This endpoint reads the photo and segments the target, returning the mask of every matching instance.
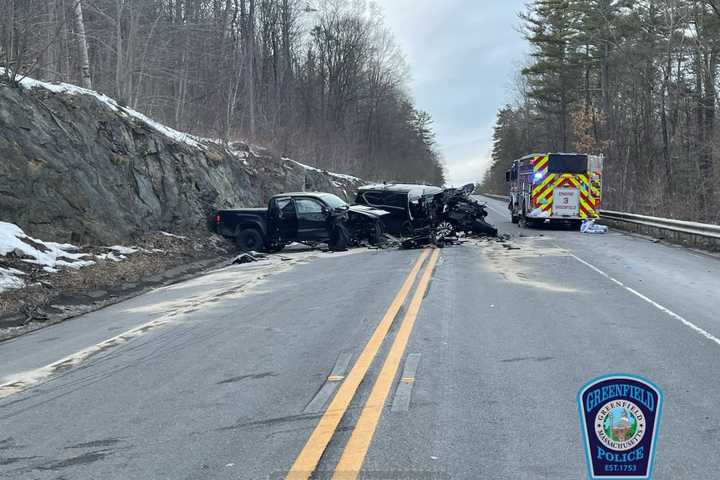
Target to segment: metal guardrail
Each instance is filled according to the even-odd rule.
[[[498,200],[509,201],[510,197],[506,196],[497,195],[493,194],[480,194],[483,196],[493,198]]]
[[[716,240],[720,240],[720,225],[705,224],[696,222],[685,221],[621,212],[605,210],[600,210],[601,218],[617,222],[649,227],[681,234],[697,236]],[[481,194],[484,196],[504,201],[509,201],[509,197],[500,195],[490,194]]]
[[[716,225],[685,221],[620,212],[604,210],[601,210],[601,218],[614,221],[634,224],[663,230],[715,239],[720,239],[720,226]]]

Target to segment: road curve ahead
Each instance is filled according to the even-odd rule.
[[[720,381],[720,261],[715,257],[615,232],[596,236],[551,229],[520,230],[509,222],[504,203],[486,198],[491,210],[489,220],[513,236],[511,242],[473,241],[443,250],[363,251],[343,255],[309,254],[288,262],[235,266],[0,344],[0,479],[331,479],[587,479],[576,401],[577,392],[590,378],[617,372],[643,375],[665,390],[665,406],[655,467],[655,479],[717,480],[720,470]]]

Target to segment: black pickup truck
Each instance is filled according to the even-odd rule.
[[[338,197],[327,193],[304,193],[282,193],[271,198],[268,208],[253,208],[216,211],[207,219],[210,231],[234,240],[240,249],[245,251],[262,250],[270,252],[278,252],[291,243],[295,242],[313,245],[326,242],[332,250],[342,250],[365,241],[371,244],[380,243],[384,232],[381,218],[388,212],[365,206],[350,206]]]

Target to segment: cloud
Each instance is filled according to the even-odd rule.
[[[526,0],[505,0],[501,2],[488,0],[378,0],[388,25],[406,54],[412,77],[411,88],[418,108],[429,111],[433,115],[438,140],[448,168],[448,183],[461,184],[481,179],[489,163],[489,156],[492,146],[492,128],[498,108],[511,100],[510,84],[519,62],[526,54],[528,47],[518,30],[519,22],[517,14],[524,9]]]

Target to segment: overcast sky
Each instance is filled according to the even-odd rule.
[[[411,87],[418,108],[429,111],[435,120],[435,128],[448,171],[448,183],[458,185],[479,180],[488,165],[490,155],[492,130],[498,108],[511,100],[511,85],[517,69],[527,54],[528,47],[518,30],[520,24],[517,15],[524,7],[528,0],[376,0],[383,8],[386,21],[406,55],[412,75]]]

